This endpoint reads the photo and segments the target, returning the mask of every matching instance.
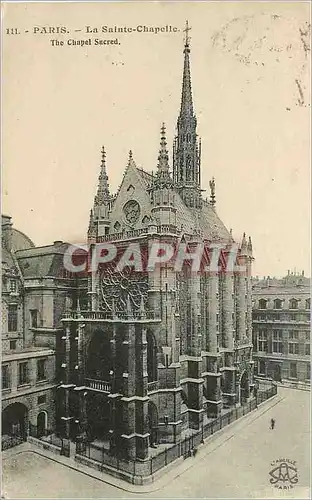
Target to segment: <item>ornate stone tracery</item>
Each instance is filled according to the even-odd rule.
[[[112,312],[113,310],[121,312],[126,311],[128,302],[129,300],[132,310],[137,311],[141,307],[143,299],[144,307],[147,307],[148,276],[144,273],[133,271],[127,271],[125,270],[117,272],[113,265],[107,267],[102,272],[100,279],[100,310]]]

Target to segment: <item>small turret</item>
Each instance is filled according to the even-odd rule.
[[[101,168],[99,178],[97,194],[95,198],[95,204],[99,205],[110,202],[110,196],[109,189],[108,178],[106,170],[106,154],[104,146],[103,145],[101,152],[102,157],[101,164]]]
[[[169,172],[169,162],[166,138],[166,130],[163,122],[161,129],[160,147],[159,151],[156,175],[153,178],[150,189],[151,199],[153,204],[152,215],[159,225],[168,224],[173,225],[172,229],[176,228],[176,208],[174,207],[175,195],[174,184]]]
[[[97,234],[96,228],[96,224],[94,220],[93,211],[91,208],[90,213],[89,223],[88,230],[88,234],[87,232],[88,237],[88,241],[91,242],[96,239],[96,232]]]
[[[163,183],[173,185],[169,172],[169,160],[167,148],[166,135],[166,130],[164,122],[161,128],[161,136],[159,153],[158,160],[156,177],[156,181]]]
[[[109,217],[112,202],[113,198],[110,194],[109,188],[108,177],[106,170],[106,153],[103,145],[101,152],[101,162],[100,173],[98,183],[97,193],[94,199],[93,216],[94,223],[96,228],[96,236],[101,236],[108,233],[110,224]]]

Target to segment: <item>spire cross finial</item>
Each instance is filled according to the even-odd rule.
[[[182,30],[186,33],[185,38],[185,46],[189,46],[190,39],[189,34],[190,29],[191,31],[191,27],[189,27],[188,20],[186,20],[186,26],[184,30]]]

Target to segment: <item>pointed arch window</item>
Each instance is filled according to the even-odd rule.
[[[148,382],[152,382],[157,380],[157,347],[156,340],[154,335],[151,331],[147,331],[147,364]]]
[[[306,298],[305,307],[308,311],[309,309],[310,311],[310,298],[308,298],[307,300]]]
[[[119,231],[121,229],[121,225],[117,220],[114,225],[114,227],[115,231]]]
[[[183,159],[181,159],[180,162],[180,172],[179,170],[180,177],[180,181],[184,180],[183,179]]]

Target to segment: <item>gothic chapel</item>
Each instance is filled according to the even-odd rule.
[[[143,459],[148,456],[150,448],[162,443],[177,443],[193,429],[200,429],[207,419],[219,415],[222,409],[241,404],[253,396],[251,272],[252,244],[244,235],[239,247],[236,263],[246,265],[246,273],[225,271],[225,264],[234,239],[216,214],[214,180],[210,181],[211,196],[209,201],[203,199],[201,181],[201,145],[196,132],[197,122],[193,106],[190,67],[190,43],[187,26],[184,47],[184,61],[181,104],[173,147],[173,166],[169,164],[165,127],[161,128],[160,146],[156,174],[152,174],[137,167],[131,152],[117,195],[110,194],[104,148],[98,187],[90,217],[87,241],[91,246],[103,242],[112,242],[121,254],[130,243],[137,243],[148,252],[151,243],[165,241],[176,245],[183,241],[189,245],[219,243],[223,245],[218,272],[191,272],[188,262],[177,272],[172,262],[157,265],[153,272],[128,270],[116,271],[111,262],[88,274],[86,301],[79,300],[64,314],[61,344],[60,384],[57,393],[57,422],[64,435],[78,437],[82,440],[105,442],[111,453],[121,454],[126,458]]]

